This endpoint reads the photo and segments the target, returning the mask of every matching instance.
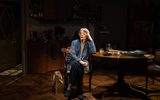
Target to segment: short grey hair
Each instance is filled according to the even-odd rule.
[[[88,33],[89,33],[89,30],[86,28],[82,28],[81,27],[80,32],[82,31]]]

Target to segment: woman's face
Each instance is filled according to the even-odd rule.
[[[79,36],[80,36],[80,40],[83,41],[87,39],[87,33],[83,31],[80,31]]]

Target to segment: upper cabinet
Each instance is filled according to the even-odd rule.
[[[30,0],[29,3],[29,16],[36,19],[43,20],[56,20],[57,16],[57,11],[56,13],[57,9],[56,11],[57,6],[56,8],[56,4],[55,0]]]

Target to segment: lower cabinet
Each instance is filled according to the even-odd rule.
[[[61,51],[61,48],[66,46],[64,45],[66,44],[63,44],[67,42],[59,41],[53,41],[46,43],[42,43],[36,42],[30,41],[32,42],[28,42],[28,73],[45,73],[50,71],[63,69],[64,65],[63,67],[64,61],[63,55]]]

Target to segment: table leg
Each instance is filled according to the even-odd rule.
[[[103,93],[102,98],[102,99],[106,96],[122,96],[135,97],[139,97],[145,100],[149,100],[146,95],[145,92],[135,89],[129,86],[129,84],[127,84],[124,80],[124,75],[123,71],[119,71],[117,76],[118,76],[117,82],[112,85],[111,87],[107,88],[107,90]]]

